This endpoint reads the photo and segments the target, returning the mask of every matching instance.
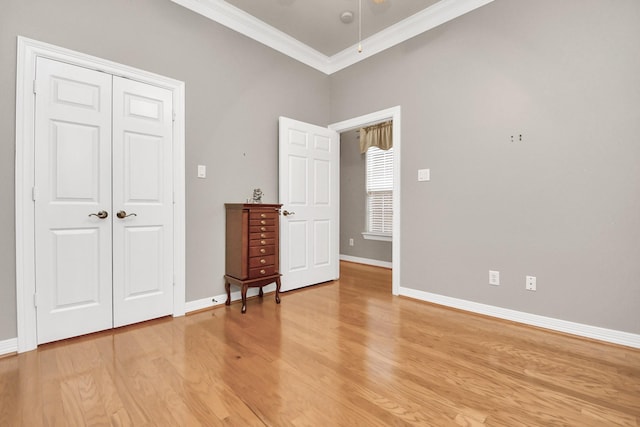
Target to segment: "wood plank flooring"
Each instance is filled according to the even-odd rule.
[[[283,294],[281,305],[276,305],[271,294],[249,300],[245,316],[237,303],[176,319],[168,318],[41,346],[37,350],[0,359],[0,426],[456,426],[637,426],[640,422],[640,351],[559,334],[453,310],[405,298],[391,297],[390,270],[343,262],[340,281]]]

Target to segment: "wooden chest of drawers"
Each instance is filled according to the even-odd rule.
[[[225,204],[226,210],[226,234],[225,287],[227,294],[226,306],[230,304],[230,284],[236,285],[241,288],[242,300],[242,313],[246,313],[246,295],[248,287],[260,287],[259,296],[263,295],[262,287],[271,283],[276,283],[276,302],[280,303],[279,293],[280,289],[279,254],[279,215],[281,204]]]

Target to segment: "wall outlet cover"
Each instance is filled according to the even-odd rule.
[[[498,286],[500,283],[499,275],[499,271],[489,270],[489,284],[491,285]]]

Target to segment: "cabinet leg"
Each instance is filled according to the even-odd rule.
[[[244,314],[246,311],[246,297],[247,293],[248,285],[244,284],[243,283],[241,292],[242,296],[242,307],[241,312]]]
[[[277,278],[276,279],[276,287],[275,300],[277,304],[280,304],[280,297],[279,295],[281,286],[281,282],[279,277]]]
[[[259,297],[262,298],[263,296],[263,289],[262,285],[259,289]]]
[[[225,288],[227,296],[227,298],[225,304],[227,306],[229,306],[231,302],[230,288],[230,284],[229,281],[225,280]]]

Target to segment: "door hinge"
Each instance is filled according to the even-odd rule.
[[[174,111],[172,111],[172,122],[175,122],[176,118],[176,112]]]
[[[35,203],[36,199],[36,187],[34,187],[36,186],[32,187],[32,199]]]
[[[37,94],[37,80],[34,79],[33,82],[33,93],[36,94]]]
[[[33,303],[35,308],[39,307],[38,306],[38,302],[37,293],[34,293],[33,298]]]

